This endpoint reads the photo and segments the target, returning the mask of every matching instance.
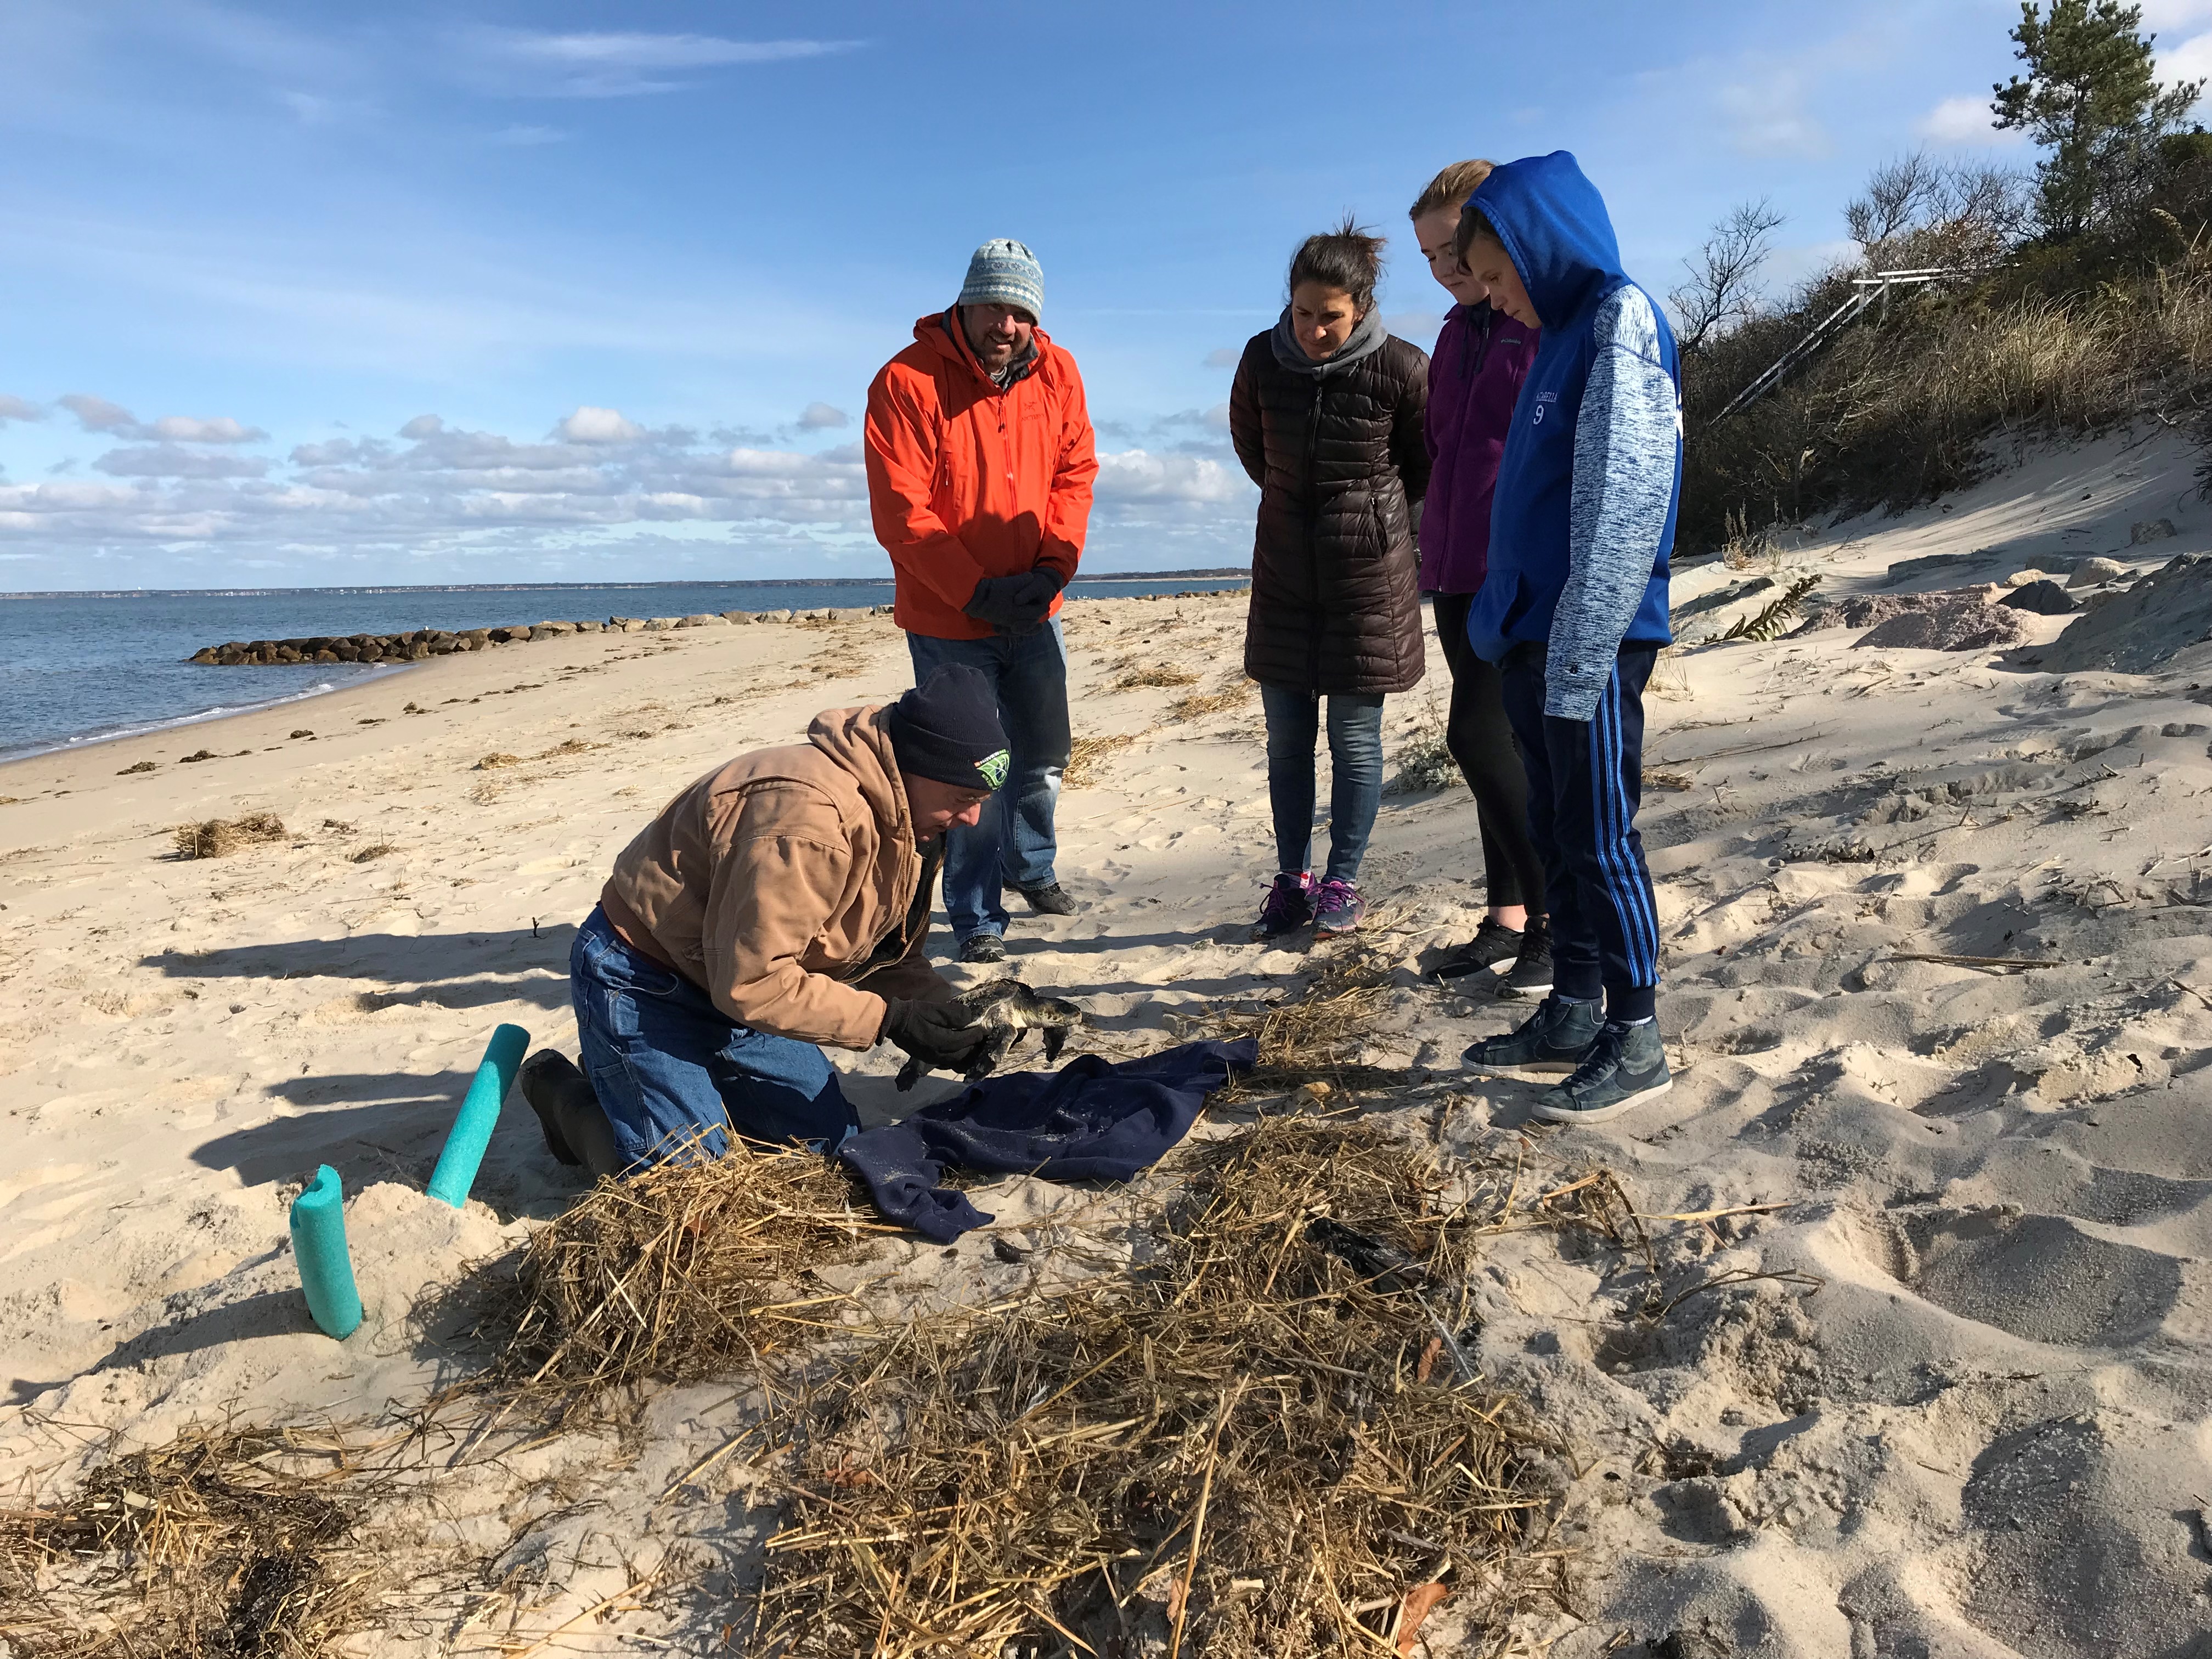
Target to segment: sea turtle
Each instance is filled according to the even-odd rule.
[[[1022,980],[1009,977],[990,981],[963,993],[957,999],[990,1035],[982,1049],[963,1075],[971,1082],[988,1075],[1012,1048],[1019,1044],[1031,1028],[1042,1031],[1044,1058],[1048,1064],[1057,1060],[1070,1030],[1083,1023],[1083,1012],[1072,1002],[1057,997],[1042,996]],[[898,1090],[909,1091],[926,1067],[920,1056],[910,1057],[896,1076]]]

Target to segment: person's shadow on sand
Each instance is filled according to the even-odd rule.
[[[161,952],[142,958],[141,964],[173,978],[291,980],[318,977],[374,981],[403,989],[363,994],[362,1012],[407,1003],[465,1009],[521,1000],[550,1011],[568,1007],[567,963],[576,927],[563,921],[536,928],[415,935],[364,933],[341,939],[310,939],[220,948],[201,952]]]

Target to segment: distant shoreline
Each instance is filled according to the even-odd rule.
[[[0,599],[195,599],[463,592],[548,592],[637,590],[677,586],[708,588],[879,587],[891,585],[895,578],[889,573],[874,578],[684,579],[654,581],[384,585],[164,589],[0,591]],[[1078,575],[1073,585],[1249,577],[1249,566]]]

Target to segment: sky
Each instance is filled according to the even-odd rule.
[[[872,3],[667,0],[247,4],[194,0],[6,0],[0,16],[0,590],[880,575],[889,563],[870,533],[858,436],[869,380],[957,289],[969,252],[988,237],[1027,241],[1045,270],[1044,330],[1079,362],[1103,459],[1085,568],[1096,573],[1242,564],[1256,497],[1227,448],[1224,399],[1242,343],[1273,324],[1297,241],[1348,212],[1392,237],[1383,309],[1395,331],[1426,345],[1446,305],[1407,231],[1406,205],[1443,164],[1571,149],[1609,200],[1630,274],[1663,294],[1713,222],[1737,203],[1766,197],[1787,214],[1771,276],[1782,284],[1850,255],[1841,211],[1871,168],[1922,143],[1946,156],[2032,166],[2033,149],[1987,127],[1989,87],[2012,71],[2011,0],[1531,4]],[[2212,74],[2212,0],[2150,0],[2168,78]]]

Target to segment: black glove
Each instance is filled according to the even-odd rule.
[[[988,1042],[988,1035],[963,1004],[956,1001],[937,1002],[890,999],[882,1035],[929,1067],[958,1073],[967,1069]]]
[[[1032,573],[1010,576],[981,578],[977,581],[971,598],[963,609],[965,615],[998,628],[1010,627],[1017,621],[1013,600],[1017,590],[1030,580]]]
[[[1012,578],[994,579],[1010,584],[998,598],[1004,607],[1004,614],[980,619],[991,621],[997,634],[1015,637],[1027,636],[1042,626],[1061,587],[1061,579],[1049,566],[1039,565],[1028,573]]]

